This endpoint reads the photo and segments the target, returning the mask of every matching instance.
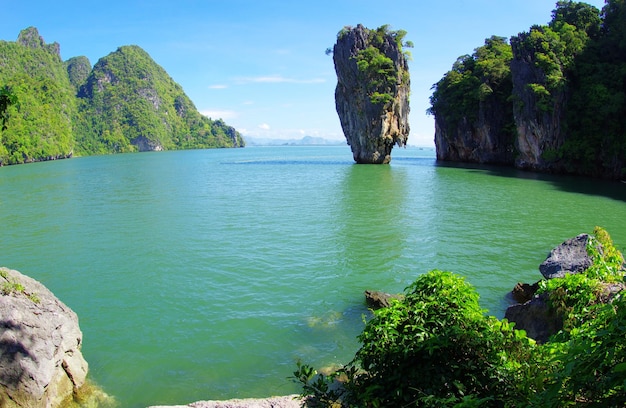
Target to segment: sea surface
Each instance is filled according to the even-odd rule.
[[[78,314],[84,335],[83,352],[90,365],[90,378],[125,407],[188,403],[198,400],[272,396],[299,392],[289,378],[299,360],[322,368],[348,362],[358,348],[357,338],[368,314],[363,295],[365,289],[400,292],[422,274],[434,268],[456,272],[477,288],[486,312],[501,318],[508,303],[506,295],[518,281],[533,282],[541,278],[537,268],[552,247],[573,236],[605,226],[622,252],[626,246],[626,183],[542,175],[495,167],[437,165],[432,148],[395,148],[390,165],[354,165],[349,147],[282,147],[181,151],[89,157],[0,168],[0,265],[16,269],[42,282]]]

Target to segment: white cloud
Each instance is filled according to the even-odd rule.
[[[238,117],[238,113],[234,111],[230,110],[203,110],[199,112],[201,113],[201,114],[213,119],[219,119],[217,118],[226,119],[230,119]]]
[[[211,85],[210,84],[209,89],[224,89],[228,88],[228,86],[223,84],[214,84],[216,85]]]
[[[261,129],[266,130],[270,130],[270,126],[268,124],[264,123],[257,126]]]

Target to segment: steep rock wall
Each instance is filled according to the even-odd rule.
[[[562,126],[564,122],[564,110],[567,100],[567,89],[551,90],[549,95],[540,94],[532,88],[538,86],[545,90],[547,80],[545,72],[537,65],[536,50],[532,48],[524,47],[524,40],[529,34],[523,33],[510,39],[514,57],[510,65],[513,84],[513,110],[517,133],[516,144],[517,156],[515,162],[516,167],[524,169],[543,171],[553,171],[558,170],[558,164],[553,159],[553,154],[563,145],[564,137]]]
[[[359,25],[357,27],[341,32],[333,50],[333,58],[338,80],[335,92],[336,108],[347,143],[351,146],[354,159],[357,163],[365,163],[382,164],[390,162],[393,145],[404,146],[408,138],[409,130],[408,120],[410,83],[407,61],[395,38],[389,34],[385,35],[381,44],[375,45],[379,52],[392,61],[396,77],[392,84],[375,86],[376,79],[369,76],[360,69],[357,63],[357,56],[360,52],[372,46],[373,31]],[[373,93],[386,94],[391,95],[391,100],[381,102],[372,97]]]
[[[510,110],[508,106],[495,98],[488,98],[478,103],[478,110],[475,121],[465,116],[459,122],[452,124],[447,122],[443,115],[435,115],[435,142],[437,159],[443,161],[471,162],[485,164],[514,164],[514,144],[513,137],[507,129]]]

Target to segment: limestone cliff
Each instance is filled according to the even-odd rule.
[[[403,31],[389,31],[386,25],[376,30],[370,30],[361,25],[354,28],[347,27],[339,33],[337,41],[333,49],[333,58],[338,80],[335,92],[336,108],[347,143],[351,146],[354,159],[357,163],[365,163],[382,164],[390,162],[393,145],[404,146],[408,138],[409,130],[408,122],[410,82],[407,61],[402,49]]]
[[[622,2],[608,2],[603,11],[584,3],[559,1],[549,25],[533,25],[530,30],[511,37],[509,45],[504,38],[492,37],[471,55],[462,56],[434,87],[430,111],[435,117],[437,156],[439,160],[505,164],[528,170],[558,173],[567,173],[624,180],[626,176],[626,123],[623,119],[626,113],[626,101],[623,88],[625,52],[620,52],[626,43],[626,31],[623,24],[626,7]]]
[[[509,64],[512,57],[511,49],[505,38],[494,36],[485,41],[485,45],[476,49],[473,55],[469,55],[459,58],[451,70],[437,83],[432,98],[430,111],[435,117],[435,142],[438,160],[499,164],[514,164],[514,124],[512,106],[510,102],[512,87],[511,75]]]
[[[476,103],[477,110],[475,119],[465,116],[457,123],[449,123],[444,115],[436,115],[435,120],[435,142],[437,159],[443,161],[453,161],[489,164],[512,164],[514,148],[513,137],[510,131],[510,125],[512,121],[510,104],[502,103],[497,98],[491,97],[485,100]]]
[[[513,58],[510,65],[513,84],[513,109],[517,133],[516,144],[517,156],[515,162],[516,167],[524,169],[543,171],[551,171],[558,170],[558,164],[551,157],[562,147],[564,140],[562,125],[564,121],[564,111],[567,99],[567,91],[565,87],[551,89],[548,95],[545,89],[549,88],[547,74],[539,61],[538,49],[528,45],[531,33],[522,33],[510,39],[513,52]]]

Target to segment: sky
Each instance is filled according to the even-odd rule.
[[[387,23],[393,30],[407,30],[406,40],[414,42],[409,69],[411,80],[409,145],[434,147],[434,118],[426,113],[433,85],[442,78],[459,56],[470,54],[492,35],[510,37],[529,30],[532,25],[548,23],[557,0],[332,0],[196,0],[102,1],[0,0],[0,40],[15,41],[21,29],[34,26],[47,43],[59,42],[63,61],[76,56],[87,56],[92,65],[122,45],[139,45],[185,90],[200,112],[214,119],[222,119],[248,138],[299,139],[305,136],[321,137],[332,140],[345,140],[335,108],[334,97],[336,78],[332,57],[325,54],[325,50],[335,44],[337,33],[345,26],[363,25],[373,29]],[[588,4],[601,8],[605,0],[588,0]]]

